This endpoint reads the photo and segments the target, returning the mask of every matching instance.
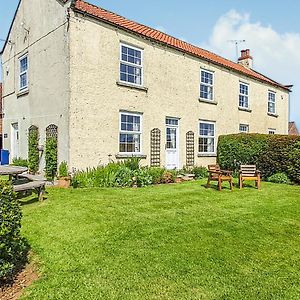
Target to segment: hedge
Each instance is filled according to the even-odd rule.
[[[26,262],[28,247],[26,240],[22,238],[20,232],[22,215],[20,206],[18,201],[16,198],[11,184],[5,181],[0,181],[0,286],[2,281],[9,279],[13,276],[16,269],[24,263]]]
[[[218,162],[222,168],[237,171],[238,171],[240,164],[255,164],[262,173],[262,177],[266,178],[277,173],[286,173],[293,182],[300,183],[300,137],[296,136],[278,135],[252,134],[234,134],[232,135],[220,136],[218,143]]]

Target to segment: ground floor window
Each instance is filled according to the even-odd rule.
[[[240,133],[249,133],[249,125],[245,124],[240,124],[239,129]]]
[[[137,114],[121,112],[120,115],[120,130],[119,147],[119,151],[122,153],[141,153],[141,120],[142,118],[140,114]]]
[[[215,122],[200,121],[199,126],[199,153],[211,154],[215,154],[215,143],[216,139],[215,132]]]
[[[270,128],[268,130],[268,134],[272,134],[272,135],[276,134],[276,129]]]

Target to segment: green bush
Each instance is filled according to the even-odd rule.
[[[19,203],[16,198],[12,186],[8,183],[10,182],[0,181],[0,281],[7,279],[13,276],[15,270],[22,264],[27,261],[26,260],[28,249],[28,245],[25,240],[21,236],[20,232],[22,215],[21,210]]]
[[[126,159],[124,162],[125,167],[129,168],[130,170],[135,171],[140,169],[140,166],[141,158],[136,157],[133,157]]]
[[[286,173],[290,179],[296,182],[300,182],[299,173],[299,147],[300,137],[295,136],[275,135],[251,134],[238,134],[234,135],[220,136],[218,144],[218,162],[223,169],[228,169],[237,172],[241,164],[255,164],[262,173],[263,178],[267,178],[277,173]]]
[[[165,171],[165,169],[163,168],[155,167],[152,167],[148,168],[149,175],[152,177],[152,184],[158,184],[162,183],[163,175]]]
[[[290,163],[288,167],[288,173],[291,180],[296,183],[300,184],[300,141],[295,144],[295,146],[291,150],[289,154],[289,161]]]
[[[29,172],[33,173],[34,175],[39,169],[39,152],[38,147],[39,135],[38,128],[34,126],[33,126],[31,127],[30,127],[28,135],[28,164]]]
[[[57,138],[53,137],[47,137],[46,140],[45,160],[45,173],[48,180],[53,180],[55,177],[57,173]]]
[[[14,158],[12,164],[13,166],[17,166],[26,167],[28,168],[28,160],[20,158]]]
[[[59,166],[59,177],[68,177],[69,173],[68,172],[68,166],[66,161],[63,161]]]
[[[105,166],[99,166],[95,168],[89,168],[85,171],[79,171],[75,173],[72,179],[72,186],[75,188],[106,187],[142,187],[147,186],[152,184],[169,183],[175,182],[177,171],[166,171],[165,169],[161,168],[140,167],[136,169],[137,165],[130,160],[130,163],[124,162],[115,163],[111,163]]]
[[[188,173],[193,174],[195,175],[195,179],[200,179],[207,178],[208,174],[208,171],[206,167],[199,166],[195,166],[190,168],[184,169],[184,173]]]
[[[150,173],[148,168],[142,168],[138,170],[135,170],[133,174],[134,174],[134,182],[137,187],[144,187],[152,184],[152,181],[153,179]]]
[[[288,177],[285,173],[277,173],[273,175],[268,178],[269,183],[270,182],[282,184],[289,184],[290,182],[289,178]]]
[[[161,183],[165,184],[174,183],[176,179],[177,173],[176,171],[169,170],[165,170],[162,176],[162,178]]]

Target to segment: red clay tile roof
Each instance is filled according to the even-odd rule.
[[[289,91],[289,86],[282,85],[259,73],[251,69],[249,69],[239,64],[233,62],[206,50],[203,49],[185,42],[159,31],[149,27],[127,19],[114,13],[80,0],[76,0],[73,5],[74,10],[94,17],[102,21],[139,35],[149,39],[169,46],[178,50],[222,66],[264,82]]]
[[[295,122],[289,122],[289,135],[299,135],[299,131],[298,130]]]

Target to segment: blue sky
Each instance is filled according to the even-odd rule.
[[[265,0],[250,0],[246,1],[236,0],[217,0],[213,1],[193,0],[184,2],[172,0],[155,0],[147,1],[133,0],[129,1],[111,0],[89,0],[89,2],[120,14],[126,17],[155,28],[199,46],[206,48],[229,59],[235,60],[235,47],[227,40],[240,39],[247,40],[240,48],[250,48],[254,57],[254,65],[255,69],[284,84],[295,84],[291,98],[291,120],[296,120],[299,128],[300,124],[300,25],[299,17],[300,1],[292,0],[279,1]],[[5,39],[16,7],[19,0],[0,0],[0,38]],[[0,42],[1,48],[4,43]]]

